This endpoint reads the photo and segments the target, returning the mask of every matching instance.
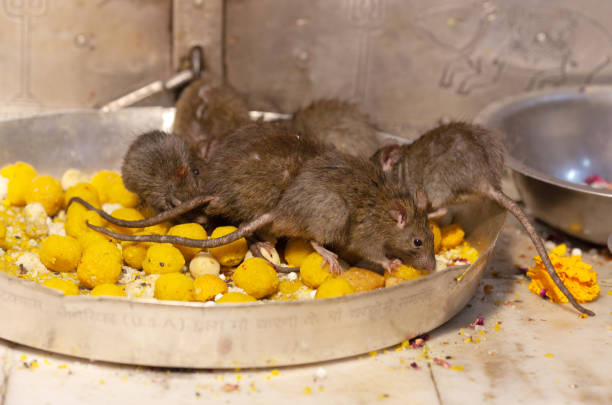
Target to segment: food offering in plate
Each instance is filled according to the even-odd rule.
[[[343,265],[344,272],[334,276],[323,263],[323,258],[304,240],[290,239],[273,248],[260,250],[265,258],[253,257],[244,238],[216,248],[202,249],[147,242],[121,242],[88,228],[86,222],[124,233],[170,235],[199,239],[214,238],[230,233],[237,228],[229,225],[218,226],[209,233],[198,223],[163,223],[144,228],[122,228],[108,223],[96,213],[78,204],[72,204],[66,209],[67,202],[74,197],[79,197],[115,217],[127,220],[138,220],[153,215],[150,209],[138,207],[138,196],[126,189],[119,174],[108,169],[89,174],[73,169],[67,169],[61,179],[39,174],[33,166],[21,161],[2,167],[0,179],[0,269],[7,274],[57,289],[68,295],[103,295],[132,298],[155,298],[162,300],[205,302],[209,305],[233,302],[330,298],[394,285],[425,276],[429,273],[405,265],[388,274],[382,275],[373,270]],[[452,265],[472,264],[478,257],[478,253],[464,238],[464,231],[456,224],[440,227],[432,221],[438,271]],[[295,272],[277,273],[272,264],[299,268]]]

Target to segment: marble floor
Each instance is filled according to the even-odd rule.
[[[87,361],[40,351],[0,340],[0,405],[37,404],[169,404],[272,404],[290,402],[294,404],[464,404],[468,403],[515,404],[612,404],[612,261],[610,255],[589,251],[590,246],[581,246],[584,250],[583,258],[598,271],[601,294],[597,300],[586,305],[597,313],[596,317],[583,318],[568,305],[553,304],[531,293],[527,287],[527,279],[518,273],[515,265],[528,266],[534,253],[529,241],[513,219],[509,218],[499,239],[494,254],[477,293],[465,309],[448,322],[430,333],[430,338],[423,346],[415,348],[397,346],[356,357],[314,365],[252,370],[192,370],[158,369]],[[483,326],[469,327],[479,317],[484,317]]]

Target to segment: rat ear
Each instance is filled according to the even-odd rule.
[[[401,230],[405,227],[408,222],[408,218],[409,218],[407,209],[405,205],[398,199],[392,199],[390,206],[390,213],[393,218],[396,222],[396,224]]]
[[[396,144],[384,146],[381,150],[380,157],[379,155],[381,168],[385,172],[389,172],[393,167],[396,164],[401,160],[402,152],[402,146],[396,143]]]
[[[417,209],[423,211],[428,207],[429,202],[426,194],[422,189],[418,189],[415,193],[415,201]]]

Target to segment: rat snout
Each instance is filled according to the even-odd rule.
[[[435,254],[425,254],[421,256],[420,256],[417,261],[416,266],[418,269],[426,270],[430,272],[434,270],[435,270],[436,266]]]

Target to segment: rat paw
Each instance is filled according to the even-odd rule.
[[[320,267],[324,267],[327,263],[329,266],[329,272],[333,275],[339,275],[342,270],[338,259],[338,255],[328,250],[314,241],[311,241],[311,244],[317,253],[318,253],[323,257],[323,261]]]
[[[395,259],[389,260],[388,259],[382,263],[383,269],[384,267],[386,274],[390,274],[394,271],[398,270],[399,267],[403,264],[399,259]]]

